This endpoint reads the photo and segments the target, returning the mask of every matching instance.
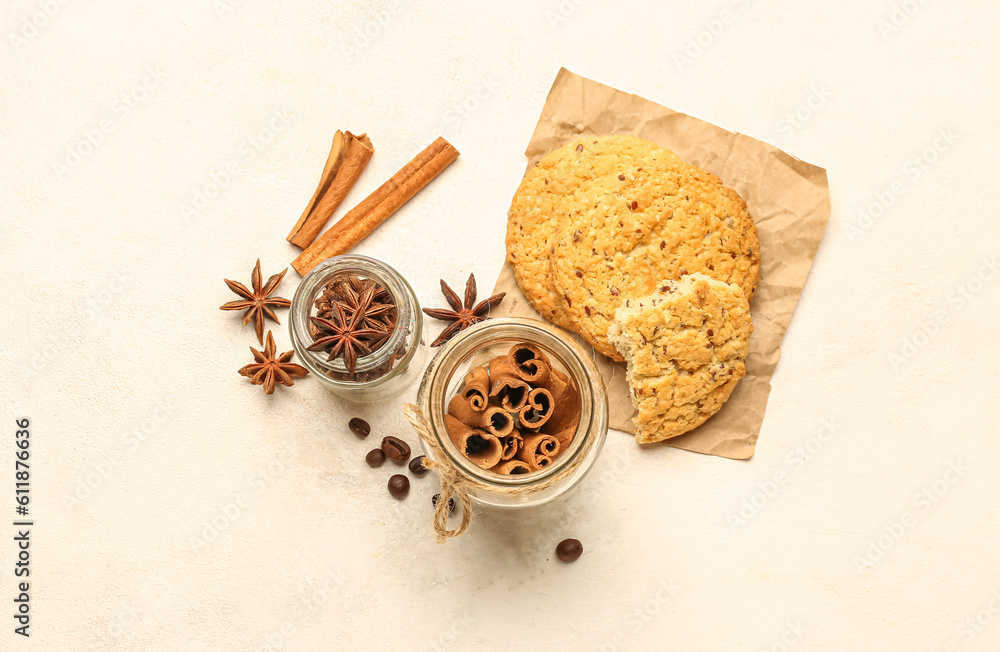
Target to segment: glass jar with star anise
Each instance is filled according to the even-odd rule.
[[[344,255],[331,258],[318,265],[304,277],[292,300],[289,326],[294,348],[302,363],[330,390],[353,401],[374,401],[394,395],[416,380],[420,372],[417,356],[419,352],[422,321],[419,303],[411,286],[396,270],[383,262],[361,255]]]

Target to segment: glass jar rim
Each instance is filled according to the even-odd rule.
[[[538,320],[509,317],[490,319],[461,332],[446,343],[427,367],[421,384],[419,402],[439,446],[458,471],[477,484],[502,488],[525,488],[549,479],[571,466],[574,460],[589,453],[592,446],[601,446],[604,438],[596,442],[592,439],[607,431],[607,399],[600,374],[592,358],[578,342],[551,326]],[[445,393],[458,366],[475,354],[481,340],[486,344],[498,341],[488,339],[492,332],[498,329],[513,329],[524,334],[503,335],[500,341],[524,341],[540,345],[558,360],[569,373],[580,393],[581,405],[581,417],[576,434],[584,433],[591,441],[575,435],[568,454],[562,454],[542,470],[526,474],[502,475],[477,466],[462,453],[447,434],[444,418],[447,398],[437,396]],[[598,402],[603,402],[603,409],[598,409]]]

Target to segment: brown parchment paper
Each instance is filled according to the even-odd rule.
[[[751,306],[754,330],[749,343],[747,373],[722,409],[699,428],[663,443],[682,449],[734,459],[747,459],[753,455],[767,404],[771,378],[780,355],[780,345],[811,266],[830,213],[829,192],[826,170],[802,161],[766,143],[739,134],[561,69],[551,88],[526,152],[529,170],[545,154],[583,135],[629,134],[647,139],[672,150],[684,161],[714,173],[744,198],[757,226],[761,250],[761,278]],[[595,352],[595,357],[607,387],[611,428],[632,433],[634,410],[625,376],[625,366]],[[507,292],[507,297],[492,315],[541,319],[517,286],[511,266],[505,262],[493,292]]]

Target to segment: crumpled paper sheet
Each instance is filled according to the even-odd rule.
[[[831,211],[826,170],[802,161],[766,143],[739,134],[561,69],[553,84],[526,152],[529,170],[544,155],[577,138],[587,135],[629,134],[648,139],[675,152],[684,161],[714,173],[744,198],[757,226],[761,251],[761,278],[751,305],[753,328],[746,365],[748,371],[722,409],[699,428],[663,443],[682,449],[734,459],[747,459],[753,455],[767,404],[770,382],[781,352],[780,345],[810,269]],[[632,433],[634,410],[625,376],[625,366],[595,352],[595,357],[607,388],[611,428]],[[541,318],[517,286],[510,263],[505,263],[493,292],[507,292],[507,298],[491,315]]]

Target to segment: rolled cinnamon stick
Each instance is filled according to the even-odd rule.
[[[544,386],[548,380],[551,363],[549,359],[539,347],[526,343],[519,343],[510,348],[508,357],[512,366],[519,377],[533,386]]]
[[[531,472],[531,468],[525,463],[519,460],[510,460],[501,463],[491,469],[493,472],[505,475],[511,475],[526,474]]]
[[[570,426],[563,430],[558,432],[552,433],[552,436],[556,438],[559,443],[559,448],[560,452],[567,451],[574,437],[578,426],[577,421]]]
[[[511,412],[518,412],[526,403],[531,387],[523,380],[516,373],[512,364],[507,356],[500,356],[490,361],[489,366],[489,374],[491,381],[490,397],[504,409]]]
[[[344,132],[338,130],[334,137],[332,147],[319,182],[317,189],[297,222],[287,237],[288,242],[303,249],[307,248],[324,228],[327,222],[353,187],[373,155],[373,146],[367,135],[354,136],[350,131]]]
[[[555,406],[552,394],[546,388],[535,388],[530,393],[527,402],[518,413],[518,418],[521,426],[528,429],[537,429],[542,427],[552,416]]]
[[[467,373],[464,380],[464,388],[462,395],[468,402],[473,410],[480,411],[486,409],[491,391],[491,380],[488,371],[483,367],[477,366]]]
[[[398,172],[364,200],[350,211],[299,255],[290,265],[303,276],[319,263],[330,257],[346,253],[355,246],[460,156],[459,152],[443,138],[439,137]]]
[[[579,391],[571,378],[556,369],[552,368],[546,381],[540,385],[551,393],[553,406],[552,414],[545,426],[545,431],[550,433],[559,432],[571,428],[575,431],[580,417],[581,403]]]
[[[523,447],[515,458],[527,464],[532,471],[537,471],[548,465],[559,452],[559,444],[557,439],[551,435],[543,434],[534,434],[523,437]]]
[[[509,413],[501,408],[490,406],[483,413],[483,421],[482,428],[486,430],[497,437],[502,437],[510,434],[513,430],[515,425],[514,420]]]
[[[515,363],[519,365],[535,360],[541,361],[547,366],[551,367],[551,362],[547,355],[540,347],[534,344],[526,342],[522,342],[512,346],[509,351],[508,354]]]
[[[447,430],[451,439],[463,454],[479,467],[489,469],[501,462],[502,447],[498,438],[486,431],[472,428],[451,415],[445,415],[445,421]]]
[[[500,438],[500,440],[503,450],[501,459],[505,461],[513,459],[523,446],[523,439],[521,433],[515,429],[510,434]]]
[[[498,406],[489,406],[484,410],[475,410],[469,401],[462,394],[458,394],[449,401],[448,413],[470,427],[483,429],[498,437],[502,437],[511,433],[515,425],[513,416]]]

